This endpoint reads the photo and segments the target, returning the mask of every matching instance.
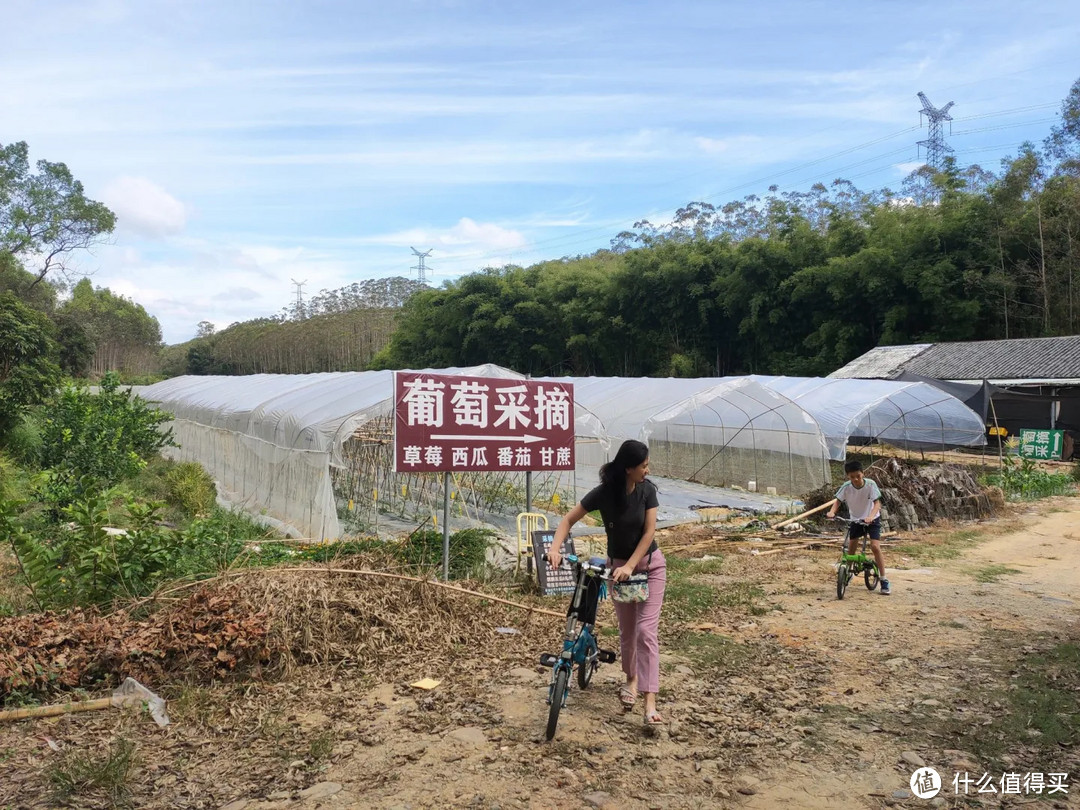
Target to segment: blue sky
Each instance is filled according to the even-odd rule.
[[[660,223],[689,200],[723,203],[777,184],[786,191],[845,176],[863,188],[896,187],[918,161],[920,89],[938,106],[955,100],[952,144],[960,161],[993,168],[1024,139],[1043,140],[1080,66],[1080,18],[1073,2],[619,2],[305,2],[106,0],[77,2],[0,0],[0,143],[26,140],[33,158],[67,162],[92,197],[109,203],[120,219],[110,243],[77,260],[95,283],[131,297],[160,319],[167,343],[187,340],[203,318],[221,326],[278,311],[294,296],[291,279],[306,280],[305,295],[368,278],[407,274],[415,261],[408,248],[433,249],[434,284],[483,267],[593,252],[642,217]]]

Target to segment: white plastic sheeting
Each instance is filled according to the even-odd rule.
[[[610,458],[622,441],[633,438],[649,443],[651,467],[655,474],[724,486],[735,484],[745,487],[751,480],[762,493],[771,485],[785,493],[799,493],[818,487],[828,480],[828,454],[823,433],[810,414],[787,398],[748,378],[716,379],[648,378],[561,378],[574,384],[578,468],[595,468]]]
[[[933,447],[982,446],[986,444],[985,427],[980,417],[957,398],[926,383],[857,379],[835,379],[765,376],[754,376],[750,378],[796,402],[812,415],[825,433],[831,459],[844,460],[849,439],[874,439],[900,447]]]
[[[248,511],[270,517],[291,533],[320,539],[339,537],[340,531],[329,466],[341,463],[341,447],[359,426],[377,416],[389,416],[393,410],[393,371],[375,371],[290,375],[258,375],[227,377],[183,376],[142,388],[135,393],[175,415],[171,426],[180,448],[167,448],[167,454],[179,460],[200,462],[218,483],[222,497]],[[471,368],[438,370],[443,373],[519,380],[522,375],[491,364]]]

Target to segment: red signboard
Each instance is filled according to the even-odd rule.
[[[512,472],[566,470],[574,469],[574,410],[573,387],[570,383],[403,372],[395,372],[395,470],[399,472],[480,471]]]

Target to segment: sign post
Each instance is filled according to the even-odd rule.
[[[449,527],[450,505],[450,472],[443,472],[443,479],[444,484],[443,501],[443,581],[449,581]]]
[[[572,383],[485,377],[476,377],[417,372],[396,372],[394,380],[394,448],[396,472],[444,472],[444,546],[443,577],[449,577],[449,474],[468,471],[487,472],[526,473],[527,497],[531,500],[531,471],[574,471],[575,454]]]

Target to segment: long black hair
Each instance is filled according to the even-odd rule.
[[[614,458],[600,468],[600,480],[608,499],[617,504],[622,504],[626,502],[627,494],[626,490],[627,470],[638,466],[648,459],[649,451],[648,446],[639,441],[631,439],[623,442]]]

